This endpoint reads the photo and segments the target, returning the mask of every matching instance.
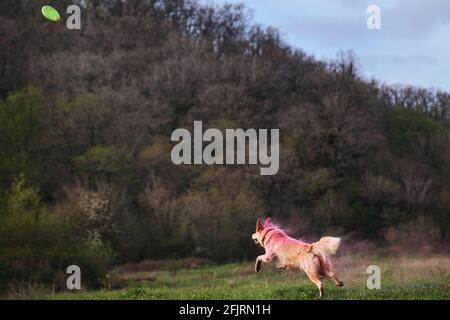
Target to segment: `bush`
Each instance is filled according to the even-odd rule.
[[[2,269],[0,276],[0,289],[4,291],[9,288],[11,284],[19,284],[20,288],[32,288],[40,284],[47,285],[53,284],[60,279],[59,275],[71,264],[76,264],[80,266],[84,274],[85,286],[96,285],[100,284],[100,278],[104,276],[112,260],[112,251],[95,237],[85,241],[75,241],[71,236],[73,227],[58,216],[48,211],[42,204],[35,188],[26,186],[24,176],[19,176],[12,185],[5,198],[5,204],[0,215],[0,262]]]
[[[435,149],[436,145],[433,141],[437,139],[441,136],[449,136],[449,131],[437,121],[429,117],[424,113],[414,110],[402,108],[398,108],[393,111],[389,121],[389,137],[392,149],[397,154],[415,154],[430,160],[439,156],[442,151],[439,147]]]
[[[417,219],[400,225],[400,226],[388,228],[385,234],[385,239],[391,246],[416,253],[422,251],[428,251],[436,247],[439,242],[440,237],[439,234],[439,229],[433,221],[433,220],[425,216],[419,216]]]
[[[251,188],[251,178],[245,174],[245,170],[237,170],[224,173],[227,169],[207,170],[196,182],[196,185],[180,199],[181,228],[191,236],[195,244],[195,254],[200,257],[217,261],[233,261],[253,257],[255,248],[251,239],[251,235],[254,231],[254,225],[258,216],[264,215],[261,201]]]
[[[129,186],[133,186],[137,183],[138,179],[137,173],[134,164],[122,151],[115,147],[111,146],[109,147],[97,146],[89,149],[84,155],[80,156],[75,159],[75,165],[79,174],[83,177],[86,177],[92,185],[99,182],[111,184],[114,183],[122,187]]]
[[[39,152],[42,147],[41,139],[45,129],[46,117],[44,114],[44,97],[40,90],[33,87],[29,87],[12,94],[4,101],[0,101],[0,189],[5,189],[9,187],[18,174],[24,174],[26,178],[35,182],[41,182],[42,172],[40,172]]]

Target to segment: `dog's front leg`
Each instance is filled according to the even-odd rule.
[[[256,260],[255,267],[255,271],[258,272],[260,271],[261,267],[261,263],[263,262],[268,263],[272,261],[273,259],[273,253],[266,253],[266,254],[258,256]]]

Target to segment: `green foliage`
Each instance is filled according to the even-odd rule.
[[[0,264],[4,266],[0,276],[0,290],[6,290],[10,284],[15,282],[25,286],[31,287],[37,284],[55,284],[58,273],[63,272],[69,264],[80,264],[86,272],[86,284],[93,285],[98,285],[111,264],[113,255],[110,248],[96,238],[76,242],[71,236],[73,227],[55,214],[49,212],[43,205],[35,188],[26,186],[24,176],[19,176],[6,194],[4,205],[0,213]]]
[[[111,183],[115,183],[121,186],[131,186],[137,182],[137,175],[135,167],[131,159],[124,154],[120,149],[113,147],[96,146],[91,148],[83,155],[76,158],[75,163],[77,170],[82,177],[87,177],[91,183],[102,182]]]
[[[148,242],[144,245],[145,255],[146,257],[150,257],[156,259],[180,259],[180,258],[192,256],[195,251],[195,243],[192,238],[184,235],[175,235],[173,236],[164,236]]]
[[[71,257],[71,261],[79,266],[83,271],[83,275],[88,285],[96,287],[101,286],[107,273],[114,261],[114,251],[110,246],[104,243],[98,234],[97,234],[88,239],[87,239],[78,247],[78,251]]]
[[[389,127],[389,136],[393,150],[398,154],[407,154],[420,152],[426,154],[435,150],[430,150],[431,145],[430,141],[439,137],[439,135],[448,135],[449,131],[437,121],[431,118],[427,115],[419,111],[402,108],[401,107],[393,110],[390,120]]]
[[[10,95],[6,100],[0,102],[0,187],[5,188],[10,185],[14,178],[23,172],[27,178],[37,182],[42,172],[40,172],[40,164],[36,158],[36,153],[39,149],[39,140],[45,129],[45,118],[43,106],[45,102],[44,97],[39,89],[30,87]]]
[[[50,265],[54,260],[54,250],[58,247],[59,239],[63,231],[57,222],[47,211],[41,203],[36,189],[30,187],[26,187],[24,178],[21,175],[12,185],[6,196],[5,204],[0,215],[0,261],[6,265],[6,272],[12,273],[14,278],[29,281],[30,279],[37,278],[48,275]],[[0,284],[4,288],[6,283]]]

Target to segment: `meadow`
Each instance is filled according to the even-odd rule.
[[[260,273],[255,273],[253,263],[247,262],[222,265],[209,265],[204,261],[187,259],[175,261],[149,261],[138,264],[130,264],[117,268],[108,274],[108,289],[93,291],[83,291],[75,293],[62,293],[26,296],[21,298],[34,299],[134,299],[244,299],[318,299],[318,291],[302,272],[295,270],[279,271],[272,265],[264,265]],[[325,299],[431,299],[450,300],[450,256],[438,255],[416,257],[416,256],[399,257],[395,256],[358,255],[337,257],[334,262],[341,278],[345,283],[345,288],[337,288],[325,279]],[[366,267],[373,264],[381,267],[381,289],[370,290],[366,288]]]
[[[450,239],[450,92],[404,84],[388,85],[388,78],[373,79],[365,72],[354,50],[328,52],[326,60],[290,43],[282,31],[256,20],[245,4],[216,5],[197,0],[71,0],[51,1],[59,12],[64,13],[69,3],[81,6],[82,30],[77,31],[46,21],[40,10],[49,0],[2,0],[0,15],[0,223],[0,298],[75,299],[317,299],[318,291],[300,271],[279,271],[265,265],[258,275],[253,270],[257,250],[251,239],[258,217],[270,217],[291,236],[313,242],[325,235],[343,237],[343,244],[361,249],[340,251],[335,268],[347,285],[341,290],[326,282],[326,299],[448,299]],[[271,130],[269,165],[258,147],[258,159],[242,160],[236,148],[236,165],[206,165],[214,144],[217,158],[232,156],[226,133],[240,128],[251,135],[257,130],[258,145],[270,147],[263,130]],[[67,266],[80,266],[82,291],[66,293]],[[366,269],[370,265],[381,266],[381,290],[365,290]],[[180,146],[171,136],[184,131],[186,161],[172,161],[172,153]],[[392,245],[412,252],[409,256],[383,252]],[[203,162],[190,148],[192,142],[206,156]],[[278,174],[264,176],[261,171],[271,169]],[[174,260],[186,257],[202,257],[206,262],[193,259]],[[372,241],[369,250],[360,248]],[[210,132],[215,143],[206,138]]]

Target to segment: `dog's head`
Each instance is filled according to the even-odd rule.
[[[258,218],[257,222],[256,223],[256,229],[255,233],[252,234],[252,240],[256,243],[254,244],[259,244],[263,247],[263,243],[262,243],[264,235],[264,230],[267,228],[272,227],[272,223],[270,218],[266,219],[265,223],[262,222],[261,218]]]

